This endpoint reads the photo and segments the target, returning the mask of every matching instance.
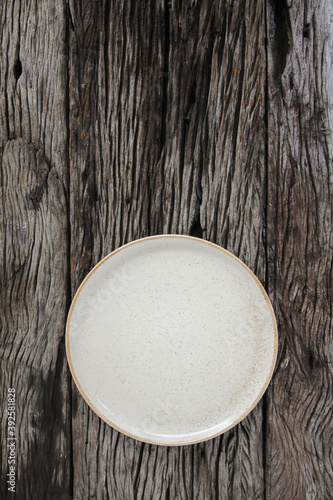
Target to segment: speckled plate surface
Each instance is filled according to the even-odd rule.
[[[134,438],[151,443],[167,445],[183,445],[206,440],[224,432],[235,425],[251,411],[263,394],[272,376],[277,353],[277,331],[275,317],[267,295],[258,280],[244,264],[220,247],[200,239],[185,236],[163,235],[135,241],[118,249],[102,260],[88,275],[76,293],[69,313],[66,332],[66,348],[70,369],[80,392],[86,401],[101,418],[116,429]]]

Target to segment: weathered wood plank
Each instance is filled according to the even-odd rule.
[[[51,165],[55,167],[60,177],[64,178],[67,172],[68,154],[67,100],[68,92],[67,45],[67,35],[66,2],[62,0],[39,2],[35,0],[28,2],[7,0],[1,3],[1,63],[0,102],[1,148],[5,145],[6,141],[22,137],[35,144],[36,148],[41,150]]]
[[[268,30],[268,72],[269,76],[268,99],[269,110],[268,147],[269,195],[268,211],[269,289],[276,309],[280,336],[280,354],[273,386],[269,394],[269,422],[267,436],[266,478],[268,498],[319,499],[333,499],[332,441],[332,260],[333,238],[332,230],[333,116],[332,82],[333,68],[333,3],[311,0],[306,2],[268,2],[267,18]]]
[[[1,408],[5,408],[7,387],[17,387],[18,482],[17,495],[21,498],[69,498],[74,485],[74,498],[149,499],[290,498],[303,499],[332,498],[331,427],[332,387],[332,204],[333,106],[332,65],[333,15],[331,2],[267,2],[268,67],[265,48],[265,6],[263,0],[232,2],[188,0],[134,2],[70,0],[68,13],[65,1],[5,1],[0,4],[1,33],[0,132],[2,207],[1,217],[0,298],[2,311],[0,357],[2,379]],[[93,264],[119,245],[139,237],[166,232],[193,234],[216,242],[234,252],[254,270],[262,282],[267,281],[278,316],[281,340],[277,372],[266,399],[241,424],[219,438],[193,446],[165,448],[139,443],[112,430],[89,409],[73,385],[73,451],[71,447],[71,413],[68,370],[64,361],[63,336],[69,284],[67,259],[70,244],[72,295]],[[7,451],[3,445],[0,457],[2,474],[1,498],[6,498]],[[70,176],[70,242],[66,191]],[[2,412],[1,425],[2,444],[6,434],[7,418]],[[69,53],[70,79],[68,83],[67,49]],[[70,162],[68,166],[68,133],[70,137]]]
[[[7,416],[6,411],[7,388],[16,388],[16,435],[17,439],[16,458],[17,497],[26,499],[45,498],[60,498],[61,493],[69,493],[71,484],[71,453],[70,406],[68,375],[63,339],[67,300],[67,224],[66,203],[62,185],[54,168],[50,165],[41,151],[23,138],[7,142],[2,156],[1,195],[2,202],[1,221],[1,332],[0,359],[2,377],[1,434],[7,437]],[[8,467],[6,446],[2,446],[2,469],[1,498],[7,498],[6,477]]]
[[[24,499],[48,498],[64,498],[71,493],[71,430],[69,373],[66,362],[63,338],[69,296],[68,276],[68,221],[64,185],[67,175],[68,142],[67,111],[66,6],[64,1],[26,2],[8,0],[0,3],[1,48],[0,59],[1,88],[0,107],[1,217],[0,288],[1,323],[0,361],[1,367],[1,499],[11,498],[6,482],[8,469],[6,441],[7,431],[6,399],[9,386],[16,388],[16,497]]]
[[[111,2],[70,1],[72,25],[70,35],[70,125],[71,217],[72,240],[71,251],[73,293],[94,264],[113,249],[133,239],[152,234],[173,232],[202,236],[225,246],[237,254],[264,280],[265,274],[264,226],[265,222],[264,91],[266,74],[264,42],[265,32],[265,14],[263,1],[239,2],[235,8],[226,3],[201,1]],[[112,430],[92,412],[73,387],[74,498],[143,498],[148,499],[185,498],[264,498],[262,405],[240,425],[223,436],[206,443],[180,448],[163,448],[139,443]]]

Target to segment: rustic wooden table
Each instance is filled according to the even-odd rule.
[[[1,291],[1,499],[12,498],[7,480],[14,481],[17,499],[125,499],[216,499],[327,500],[332,498],[332,321],[333,3],[329,0],[238,0],[51,0],[1,0],[1,101]],[[168,448],[144,444],[116,432],[97,417],[80,396],[70,377],[64,346],[65,319],[74,293],[89,270],[104,256],[127,241],[159,233],[191,234],[212,241],[232,251],[255,272],[270,294],[279,325],[279,355],[273,379],[263,399],[244,421],[220,437],[192,446]],[[15,389],[14,429],[8,411],[8,389]],[[15,446],[8,447],[9,432],[15,432]],[[8,459],[13,458],[15,471],[9,469]]]

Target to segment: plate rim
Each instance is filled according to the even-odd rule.
[[[82,281],[74,295],[68,312],[65,331],[65,347],[67,360],[72,377],[79,392],[90,408],[106,423],[118,432],[144,443],[165,446],[186,446],[210,440],[223,434],[234,427],[246,417],[254,408],[259,402],[266,391],[273,375],[276,364],[278,351],[278,331],[275,313],[267,292],[261,282],[248,266],[232,253],[219,245],[203,239],[192,236],[179,234],[159,234],[133,240],[117,248],[103,258],[93,267]],[[74,367],[71,359],[69,343],[69,331],[71,318],[75,304],[84,286],[95,271],[107,260],[120,251],[130,246],[144,241],[163,238],[175,238],[188,239],[209,245],[227,254],[241,264],[257,283],[262,293],[269,308],[273,322],[274,332],[274,350],[272,364],[268,375],[259,394],[254,401],[244,412],[241,416],[234,420],[231,424],[214,434],[206,437],[182,442],[177,441],[171,442],[167,442],[140,437],[116,425],[107,418],[98,410],[85,393],[75,373]]]

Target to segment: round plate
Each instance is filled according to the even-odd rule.
[[[134,241],[118,249],[105,258],[88,274],[75,295],[69,314],[66,331],[66,350],[70,368],[78,389],[88,404],[104,421],[125,434],[145,442],[166,445],[181,445],[199,442],[223,433],[244,418],[258,402],[267,387],[273,372],[277,353],[277,327],[271,304],[261,284],[251,271],[233,255],[216,245],[193,237],[174,235],[161,235]]]

